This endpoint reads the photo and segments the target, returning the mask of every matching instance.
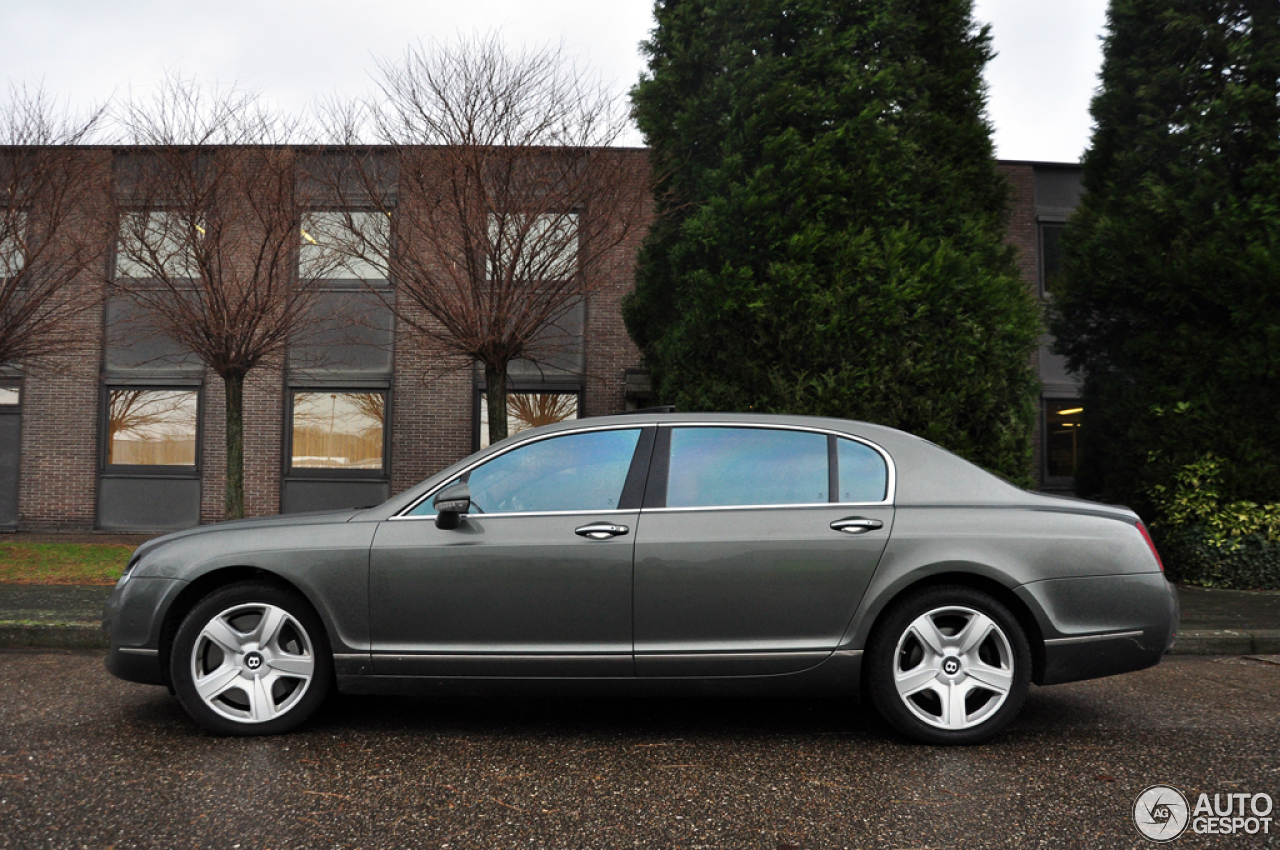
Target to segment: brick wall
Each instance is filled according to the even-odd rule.
[[[1037,304],[1041,303],[1039,281],[1039,244],[1035,194],[1035,167],[1025,163],[1001,163],[998,167],[1008,181],[1011,191],[1011,211],[1006,233],[1006,242],[1015,247],[1017,254],[1016,262],[1021,275]],[[1037,399],[1035,428],[1033,434],[1033,480],[1037,488],[1042,485],[1043,458],[1043,407]],[[1031,367],[1038,375],[1039,367],[1039,354],[1037,349],[1031,356]]]

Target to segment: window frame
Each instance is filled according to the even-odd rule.
[[[805,508],[892,507],[896,496],[896,467],[889,453],[871,440],[848,433],[825,428],[779,424],[720,422],[681,422],[664,424],[660,428],[646,487],[643,509],[647,511],[673,512],[788,509]],[[722,505],[667,507],[666,502],[668,479],[670,468],[670,434],[674,428],[733,428],[794,431],[826,435],[828,464],[828,501],[822,502],[789,503],[779,504]],[[885,463],[887,479],[884,499],[877,501],[844,502],[833,500],[833,496],[838,496],[838,439],[848,439],[866,446],[877,452]]]
[[[112,286],[118,286],[121,279],[120,268],[123,223],[127,217],[143,214],[150,216],[158,214],[183,220],[182,212],[166,206],[128,206],[120,210],[116,223],[115,235],[110,258],[110,280]],[[175,284],[185,282],[193,284],[200,279],[199,256],[187,257],[191,265],[181,271],[194,272],[194,275],[181,275],[170,272],[167,280]],[[166,278],[153,276],[145,277],[137,277],[127,274],[126,279],[137,284],[153,283],[166,280]]]
[[[132,478],[175,478],[198,479],[202,476],[205,415],[205,396],[203,383],[185,383],[172,381],[154,382],[123,380],[110,380],[102,383],[100,390],[99,457],[99,475],[105,477]],[[194,460],[191,465],[158,465],[109,463],[111,434],[110,429],[110,403],[112,390],[131,390],[165,392],[195,392],[196,402]]]
[[[1056,395],[1049,397],[1042,397],[1040,405],[1041,467],[1041,488],[1049,488],[1055,490],[1074,489],[1075,476],[1050,476],[1049,471],[1049,405],[1054,404],[1073,405],[1083,408],[1083,399]],[[1078,443],[1076,449],[1078,462]]]
[[[1060,231],[1065,228],[1068,221],[1067,217],[1039,215],[1036,220],[1037,236],[1037,285],[1039,296],[1042,300],[1052,300],[1053,296],[1048,288],[1047,267],[1047,257],[1045,233],[1048,228],[1056,228]]]
[[[282,480],[386,482],[390,480],[390,426],[392,414],[392,389],[385,384],[376,386],[365,383],[328,384],[307,382],[300,382],[286,387],[285,396],[281,460],[282,464]],[[332,467],[293,467],[293,442],[295,395],[301,393],[340,394],[380,394],[384,397],[381,466],[376,471],[365,468],[347,469]]]
[[[321,204],[304,208],[298,219],[298,250],[294,268],[295,277],[302,280],[302,252],[305,247],[303,234],[307,216],[312,215],[334,214],[339,216],[364,213],[372,216],[385,215],[387,219],[386,240],[386,248],[388,260],[393,256],[394,242],[393,212],[367,205],[346,205]],[[384,289],[390,285],[392,269],[388,268],[384,277],[368,278],[337,276],[314,278],[315,282],[327,288],[360,287],[371,287],[377,289]]]

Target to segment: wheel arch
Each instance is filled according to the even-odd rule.
[[[324,641],[327,654],[332,657],[331,625],[320,609],[302,588],[277,573],[254,566],[228,566],[214,569],[199,576],[182,589],[166,612],[161,626],[159,638],[159,658],[165,685],[173,692],[173,684],[169,675],[171,653],[175,637],[182,622],[194,607],[203,599],[224,587],[245,582],[268,583],[297,594],[307,605],[323,626],[324,633],[318,637]]]
[[[1032,681],[1038,684],[1042,681],[1045,668],[1044,637],[1037,618],[1025,602],[1009,587],[993,577],[960,569],[949,569],[920,577],[896,589],[882,600],[871,624],[864,633],[864,645],[870,642],[870,638],[881,628],[888,612],[896,602],[908,595],[930,587],[945,585],[959,585],[987,593],[1006,607],[1013,615],[1026,635],[1032,658]],[[868,666],[862,665],[864,680]]]

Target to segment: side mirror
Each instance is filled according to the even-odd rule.
[[[433,506],[437,512],[435,523],[438,528],[446,530],[456,529],[460,524],[463,515],[467,513],[471,505],[469,487],[465,482],[458,482],[446,487],[437,493],[433,499]]]

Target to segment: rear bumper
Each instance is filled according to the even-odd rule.
[[[1160,573],[1040,581],[1019,588],[1019,593],[1030,597],[1034,607],[1043,612],[1047,622],[1042,622],[1043,656],[1036,684],[1047,685],[1108,676],[1143,669],[1156,665],[1174,643],[1180,607],[1174,586]]]

